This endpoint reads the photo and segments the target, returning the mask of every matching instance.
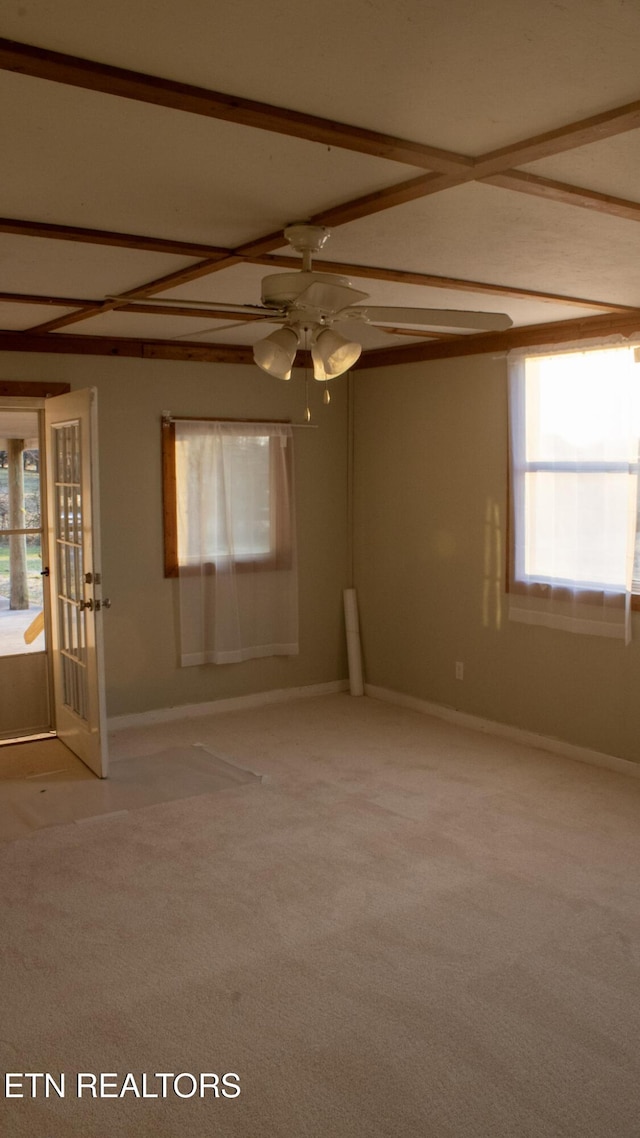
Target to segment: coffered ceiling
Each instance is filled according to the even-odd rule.
[[[4,0],[0,23],[0,121],[3,172],[0,201],[0,349],[251,362],[251,344],[276,326],[203,315],[189,301],[258,305],[262,275],[300,264],[281,236],[286,224],[306,218],[331,227],[332,238],[316,259],[317,269],[340,272],[370,294],[370,304],[503,310],[515,323],[509,332],[465,337],[363,326],[364,365],[640,327],[640,5],[622,0],[495,0],[484,6],[473,0],[270,0],[181,0],[110,0]],[[166,297],[181,300],[180,310],[168,312],[157,303]]]

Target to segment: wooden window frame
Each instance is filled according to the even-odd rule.
[[[163,499],[164,577],[175,578],[181,574],[178,553],[176,440],[175,422],[183,421],[247,423],[252,426],[264,423],[266,427],[278,424],[272,420],[245,420],[199,417],[179,417],[162,418],[161,443]],[[277,509],[271,513],[271,549],[267,555],[260,557],[244,557],[234,560],[234,568],[239,571],[271,571],[292,567],[292,539],[290,510]],[[285,452],[289,485],[291,481],[292,447],[288,445]],[[206,564],[206,572],[216,572],[215,563]],[[276,441],[274,437],[270,442],[270,456]],[[284,487],[276,487],[280,493]],[[289,425],[285,420],[280,425]]]

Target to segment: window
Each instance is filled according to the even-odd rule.
[[[289,498],[292,453],[291,429],[285,424],[234,423],[217,420],[167,420],[163,421],[163,447],[165,547],[165,576],[176,576],[194,563],[199,565],[202,553],[211,570],[230,558],[238,568],[271,568],[291,561],[291,512]],[[193,523],[198,518],[197,530]]]
[[[255,656],[297,653],[297,589],[293,487],[292,430],[289,424],[176,419],[163,419],[165,574],[180,578],[181,656],[182,665],[202,663],[232,663]]]
[[[599,605],[607,610],[605,625],[615,624],[614,610],[628,611],[632,594],[640,593],[638,530],[638,448],[640,437],[640,370],[633,347],[609,347],[549,354],[517,355],[510,361],[511,474],[512,510],[510,592],[532,599],[527,611],[536,613],[535,597],[545,602],[562,603]],[[556,615],[563,619],[540,621],[561,624],[570,614],[556,606]],[[591,626],[575,630],[595,631]]]

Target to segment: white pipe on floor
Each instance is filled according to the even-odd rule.
[[[354,696],[362,696],[364,691],[359,624],[356,591],[353,587],[344,590],[344,609],[349,671],[350,693]]]

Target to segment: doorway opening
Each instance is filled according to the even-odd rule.
[[[42,434],[42,413],[35,400],[12,401],[12,406],[0,405],[0,687],[5,695],[0,707],[0,741],[51,734],[50,673],[46,611],[47,598],[43,586],[46,569],[46,542]]]
[[[4,551],[5,569],[0,597],[0,637],[4,633],[4,655],[0,645],[0,742],[53,733],[99,777],[107,776],[108,759],[102,628],[102,615],[112,602],[103,595],[100,559],[97,392],[92,388],[63,393],[47,392],[7,399],[7,384],[0,383],[0,430],[6,473],[1,480],[3,513],[0,517],[0,554]]]

